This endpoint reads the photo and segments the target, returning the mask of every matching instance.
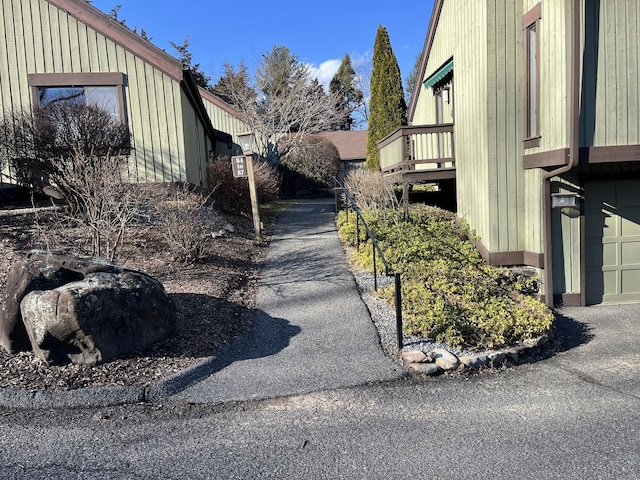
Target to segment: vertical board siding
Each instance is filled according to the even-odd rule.
[[[565,211],[565,209],[552,209],[552,231],[562,233],[553,236],[552,247],[553,259],[554,293],[580,293],[580,216],[571,211]],[[563,178],[556,178],[552,183],[552,193],[581,193],[580,181],[576,172],[571,172]]]
[[[203,99],[206,110],[214,127],[218,130],[231,134],[234,144],[239,144],[239,139],[238,135],[249,131],[250,127],[239,118],[209,100],[205,96]],[[230,150],[228,154],[232,153]]]
[[[30,106],[32,102],[30,89],[28,85],[28,73],[61,73],[120,72],[125,73],[124,99],[126,115],[133,138],[135,170],[130,172],[133,180],[162,182],[187,180],[184,166],[185,150],[181,124],[183,116],[180,82],[93,29],[43,0],[3,0],[0,10],[0,111],[8,112]]]
[[[488,176],[487,133],[487,116],[486,112],[487,82],[486,63],[477,60],[483,58],[487,42],[487,18],[486,5],[481,1],[449,0],[444,3],[426,67],[424,81],[452,56],[454,61],[453,99],[455,112],[455,124],[454,129],[457,175],[458,214],[466,219],[484,241],[490,237],[488,226],[490,216],[488,198],[489,180]],[[426,125],[436,123],[435,112],[435,101],[432,89],[421,87],[412,125]]]
[[[522,15],[540,2],[536,0],[486,0],[482,2],[451,1],[444,2],[422,82],[436,71],[449,57],[454,59],[455,144],[457,173],[458,213],[470,223],[490,251],[542,251],[542,221],[541,172],[523,170],[524,61]],[[540,151],[552,150],[566,146],[568,134],[567,74],[568,68],[567,37],[568,33],[566,5],[544,1],[540,32],[540,60],[541,96],[540,115],[542,134]],[[412,125],[435,124],[435,101],[432,89],[421,88]]]
[[[640,7],[637,0],[617,0],[613,2],[596,2],[588,3],[583,14],[584,34],[587,38],[585,46],[585,60],[584,83],[588,88],[583,93],[583,115],[581,119],[581,146],[640,145],[640,126],[638,117],[640,108],[640,90],[638,79],[640,64],[640,40],[637,28],[640,17]],[[590,35],[596,35],[596,39],[591,39]]]
[[[640,36],[638,30],[638,23],[640,20],[640,5],[636,2],[630,2],[628,7],[626,27],[629,48],[626,53],[626,87],[628,101],[625,112],[628,119],[627,131],[628,135],[627,140],[627,144],[640,144],[640,86],[639,75],[640,71],[639,66],[640,46]]]

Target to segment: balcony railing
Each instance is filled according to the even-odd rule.
[[[455,160],[453,130],[454,124],[443,124],[439,125],[402,127],[378,143],[381,170],[384,175],[397,176],[399,182],[404,180],[408,177],[417,180],[437,180],[451,178],[455,178]]]

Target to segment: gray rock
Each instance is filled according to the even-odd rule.
[[[541,335],[543,336],[527,339],[526,339],[522,342],[524,346],[531,347],[538,347],[544,345],[549,341],[549,336],[546,334]]]
[[[4,307],[0,312],[0,344],[11,354],[21,351],[27,351],[31,349],[29,338],[23,324],[20,309],[20,303],[26,295],[35,290],[49,290],[83,278],[83,274],[68,268],[63,262],[49,263],[40,254],[36,252],[35,257],[32,253],[25,259],[15,263],[9,268],[4,296]]]
[[[520,357],[528,353],[531,347],[524,345],[516,345],[505,350],[508,359],[509,359],[516,363],[519,363]]]
[[[452,370],[458,367],[460,362],[456,356],[446,350],[442,349],[434,349],[433,353],[435,357],[435,362],[438,366],[444,370]]]
[[[411,349],[413,350],[403,350],[401,357],[403,363],[422,363],[430,361],[430,359],[423,351],[417,350]]]
[[[492,352],[488,354],[488,356],[491,366],[495,368],[498,368],[502,366],[504,362],[507,357],[506,353],[501,351],[495,351],[497,352]]]
[[[476,370],[480,369],[480,368],[488,366],[489,362],[488,356],[485,354],[479,354],[473,355],[461,356],[458,358],[461,364],[462,364],[466,367]]]
[[[26,332],[36,355],[49,363],[60,364],[71,362],[78,364],[92,365],[112,359],[124,353],[140,349],[151,343],[164,339],[173,332],[175,324],[175,306],[158,281],[141,273],[120,269],[119,272],[102,272],[88,273],[83,280],[71,282],[50,290],[33,290],[22,299],[20,311]]]

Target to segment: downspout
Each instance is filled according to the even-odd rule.
[[[546,306],[554,307],[553,285],[552,223],[551,210],[551,178],[565,174],[577,166],[579,162],[579,136],[580,80],[580,0],[571,0],[571,51],[570,114],[569,148],[567,165],[548,172],[543,175],[541,187],[543,199],[543,213],[544,217],[543,226],[544,248],[543,253],[545,300]]]

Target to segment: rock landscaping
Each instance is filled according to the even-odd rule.
[[[428,375],[436,375],[448,372],[471,372],[486,369],[500,369],[512,367],[522,362],[530,362],[532,358],[539,354],[540,347],[546,345],[551,337],[549,333],[536,338],[528,339],[520,344],[504,349],[493,351],[486,351],[474,353],[466,352],[457,355],[443,348],[436,348],[433,341],[421,341],[404,347],[399,356],[401,363],[407,370]]]

